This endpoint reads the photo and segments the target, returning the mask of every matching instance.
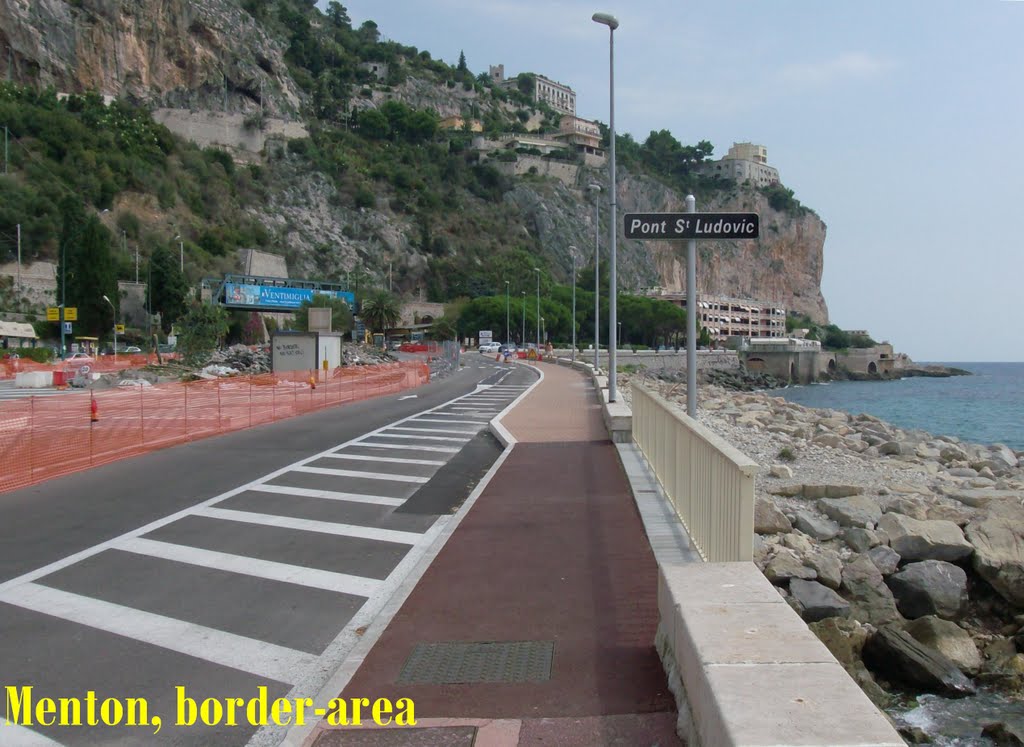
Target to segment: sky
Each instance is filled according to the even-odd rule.
[[[578,116],[609,122],[609,30],[591,21],[594,11],[613,13],[621,23],[615,34],[615,129],[642,142],[652,130],[668,129],[685,145],[708,139],[720,158],[735,141],[766,145],[769,164],[779,169],[782,182],[827,223],[822,288],[833,322],[845,329],[865,329],[918,361],[1024,361],[1024,219],[1024,0],[621,0],[586,2],[575,0],[350,0],[344,3],[355,26],[375,20],[383,37],[430,52],[432,56],[455,65],[462,50],[476,75],[501,62],[508,77],[528,70],[567,84],[576,91]]]

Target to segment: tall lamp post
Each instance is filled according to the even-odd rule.
[[[572,257],[572,314],[571,318],[572,338],[571,362],[575,363],[576,343],[576,257],[575,259],[576,248],[574,245],[569,247]]]
[[[616,141],[614,119],[614,32],[619,26],[618,20],[609,13],[595,13],[592,17],[593,21],[609,27],[610,110],[609,125],[610,149],[610,176],[609,180],[610,218],[610,270],[609,293],[609,340],[610,344],[609,359],[609,402],[615,402],[617,398],[617,351],[615,341],[617,321],[616,232],[616,200],[615,147]]]
[[[102,297],[104,301],[108,303],[112,309],[113,315],[114,341],[114,360],[116,363],[117,349],[117,311],[110,299],[105,294]]]
[[[175,240],[179,240],[180,271],[183,273],[184,268],[183,267],[183,241],[179,235],[175,235]]]
[[[537,311],[536,316],[536,327],[538,359],[540,356],[541,341],[540,330],[540,269],[536,267],[534,268],[537,280],[536,307]]]
[[[510,329],[510,305],[509,288],[510,284],[508,280],[505,280],[506,290],[506,326],[505,345],[509,345]]]
[[[522,300],[522,328],[520,342],[520,346],[521,344],[524,348],[526,344],[525,333],[526,304],[526,292],[521,290]]]
[[[601,186],[592,182],[587,189],[594,194],[595,200],[595,252],[594,257],[595,279],[594,356],[594,368],[598,369],[599,363],[600,336],[599,329],[600,312],[599,303],[600,280],[599,275],[599,249],[600,243],[599,239],[600,231],[599,221],[600,209],[600,198]]]

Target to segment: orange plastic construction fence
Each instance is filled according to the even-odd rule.
[[[304,371],[160,385],[78,392],[0,402],[0,493],[120,459],[176,444],[271,422],[331,406],[399,392],[429,382],[429,367],[417,361],[391,364],[337,368],[332,371]]]
[[[14,379],[17,373],[45,371],[69,371],[68,380],[83,366],[88,366],[91,372],[111,372],[158,363],[156,354],[120,354],[116,356],[102,356],[63,361],[58,360],[51,363],[38,363],[28,359],[0,359],[0,379]],[[162,354],[161,357],[164,362],[178,358],[177,354]]]

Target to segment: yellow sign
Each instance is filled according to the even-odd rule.
[[[77,307],[66,307],[64,310],[64,321],[77,321]]]
[[[536,349],[532,348],[530,348],[528,352],[528,359],[531,360],[537,360],[538,355]]]
[[[60,322],[60,309],[56,307],[47,307],[46,312],[46,317],[47,321],[56,322]]]
[[[125,325],[123,324],[119,324],[115,325],[115,331],[119,334],[123,334],[125,331]]]

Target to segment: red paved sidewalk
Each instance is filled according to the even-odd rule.
[[[413,698],[420,730],[329,729],[322,724],[308,741],[316,747],[340,745],[456,744],[475,745],[675,745],[675,705],[653,645],[658,618],[656,566],[616,451],[603,429],[593,388],[577,371],[544,364],[545,380],[503,420],[519,442],[440,552],[342,693],[343,697]],[[417,643],[545,641],[554,642],[550,677],[547,681],[458,684],[399,684],[400,673]]]

